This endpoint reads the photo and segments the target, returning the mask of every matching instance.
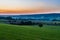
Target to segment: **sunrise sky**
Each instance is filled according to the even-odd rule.
[[[51,12],[60,12],[60,0],[0,0],[0,13],[38,13]]]

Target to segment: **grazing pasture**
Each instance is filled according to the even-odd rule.
[[[51,26],[45,25],[42,27],[37,26],[39,25],[17,25],[5,24],[0,24],[0,40],[60,40],[60,26]]]

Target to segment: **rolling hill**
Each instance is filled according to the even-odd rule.
[[[13,18],[13,19],[17,19],[15,18],[20,19],[37,19],[38,20],[39,19],[45,21],[43,20],[48,20],[49,21],[53,19],[55,19],[60,20],[60,13],[50,13],[48,14],[36,14],[24,15],[0,15],[0,17],[8,17],[9,16]]]
[[[60,40],[60,26],[51,26],[43,25],[45,26],[41,28],[35,25],[35,26],[20,25],[19,27],[19,25],[15,25],[5,24],[0,24],[0,40]]]

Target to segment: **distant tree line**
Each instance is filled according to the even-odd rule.
[[[9,24],[21,25],[39,25],[37,26],[42,27],[43,25],[43,23],[41,22],[36,22],[36,23],[29,20],[26,21],[21,19],[14,19],[10,16],[6,16],[8,17],[0,17],[0,19],[3,19],[8,20]],[[58,25],[56,24],[60,25],[60,23],[57,23],[54,21],[60,21],[60,20],[54,19],[52,20],[50,20],[56,23],[52,23],[52,25],[55,24],[53,25]]]

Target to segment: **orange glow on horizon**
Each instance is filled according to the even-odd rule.
[[[54,10],[48,9],[30,9],[22,10],[24,9],[20,10],[0,10],[0,13],[39,13],[37,12],[41,13],[46,12],[52,12],[57,10],[52,9]]]

